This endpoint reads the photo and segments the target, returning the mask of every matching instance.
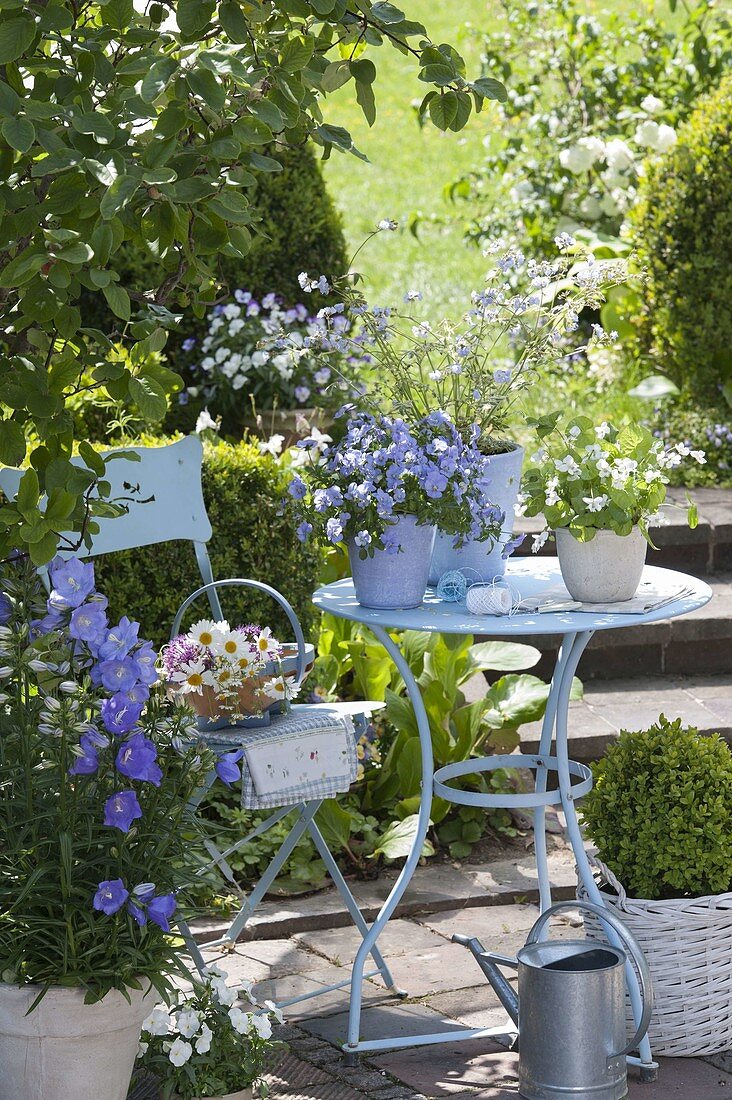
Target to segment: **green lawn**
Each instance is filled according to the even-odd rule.
[[[422,290],[431,317],[447,312],[459,313],[470,291],[481,282],[486,263],[479,251],[464,244],[459,222],[444,226],[426,225],[417,241],[405,227],[410,213],[419,209],[427,219],[432,215],[450,215],[454,208],[443,199],[443,187],[482,160],[483,142],[498,123],[494,107],[489,103],[480,115],[473,115],[465,131],[441,133],[430,124],[420,131],[411,103],[422,99],[428,87],[417,79],[416,62],[385,46],[372,52],[379,72],[376,83],[377,120],[369,129],[355,101],[351,84],[328,101],[328,120],[348,127],[357,146],[369,157],[368,165],[348,155],[333,154],[324,167],[330,191],[343,214],[347,237],[352,252],[381,218],[395,218],[403,228],[396,234],[382,234],[359,255],[357,266],[369,278],[368,297],[376,304],[398,304],[406,288]],[[469,74],[478,75],[480,41],[465,33],[461,24],[468,22],[483,29],[488,26],[493,5],[482,0],[407,0],[401,5],[408,17],[422,21],[435,42],[451,41],[465,55]]]

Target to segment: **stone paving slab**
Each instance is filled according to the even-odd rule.
[[[321,955],[337,965],[347,964],[353,960],[362,940],[361,934],[352,926],[340,928],[315,930],[296,934],[295,941],[307,947],[308,951]],[[414,949],[429,949],[443,942],[436,933],[411,921],[393,920],[388,923],[378,942],[380,952],[386,958],[410,953]]]

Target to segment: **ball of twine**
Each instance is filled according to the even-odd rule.
[[[510,615],[515,610],[513,593],[509,587],[494,583],[478,584],[472,585],[467,592],[466,606],[469,613],[479,615]]]
[[[467,580],[459,570],[449,570],[442,574],[438,581],[437,590],[437,595],[446,602],[460,602],[465,599],[468,588]]]

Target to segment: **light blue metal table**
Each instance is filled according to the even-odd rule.
[[[551,905],[545,826],[546,805],[561,805],[578,870],[590,900],[602,905],[604,899],[592,875],[576,813],[575,800],[590,789],[592,780],[588,767],[568,759],[568,711],[572,681],[583,652],[595,631],[637,627],[685,614],[703,606],[713,595],[707,583],[672,570],[646,566],[642,578],[670,595],[684,588],[691,593],[644,614],[602,615],[587,612],[523,613],[502,617],[469,614],[464,603],[445,603],[429,588],[419,609],[381,611],[358,604],[351,579],[321,587],[312,598],[321,611],[367,625],[389,654],[403,678],[417,718],[422,756],[421,802],[417,830],[409,855],[388,897],[361,944],[354,961],[350,992],[349,1028],[344,1051],[354,1057],[360,1052],[468,1039],[506,1036],[512,1027],[454,1029],[436,1034],[360,1039],[362,984],[366,960],[402,897],[417,866],[429,826],[433,793],[460,804],[533,809],[539,897],[542,912]],[[550,689],[538,753],[493,756],[447,766],[435,775],[429,723],[417,683],[390,630],[413,630],[455,634],[487,635],[496,638],[516,638],[529,635],[556,635],[562,639]],[[448,781],[466,773],[508,767],[527,769],[536,774],[533,792],[487,795],[453,788]],[[526,601],[562,584],[556,558],[514,558],[509,564],[505,579]],[[656,1070],[647,1037],[641,1044],[639,1059],[633,1059],[650,1078]],[[641,1004],[636,977],[629,962],[626,973],[636,1021],[640,1019]],[[557,771],[559,789],[548,791],[548,771]],[[612,943],[621,946],[609,924],[605,930]]]

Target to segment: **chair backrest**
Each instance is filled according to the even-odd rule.
[[[108,460],[105,478],[111,485],[111,497],[123,500],[129,512],[118,518],[97,518],[100,530],[94,537],[91,549],[77,551],[81,556],[93,556],[175,540],[187,540],[204,543],[210,538],[212,530],[203,499],[201,482],[202,444],[198,436],[189,436],[177,442],[156,448],[119,448],[102,452],[102,457]],[[23,471],[4,467],[0,472],[0,487],[9,499],[15,498]],[[120,456],[125,452],[134,451],[139,457],[139,461],[132,461]],[[81,465],[81,460],[73,459],[74,464]]]
[[[203,498],[201,478],[203,447],[197,435],[190,435],[175,443],[153,448],[126,447],[100,452],[108,460],[105,478],[111,485],[111,499],[121,499],[129,511],[118,518],[98,518],[99,532],[93,536],[91,549],[84,547],[77,551],[59,551],[64,556],[90,557],[177,540],[193,541],[200,574],[205,585],[214,580],[206,545],[212,533]],[[24,471],[6,467],[0,470],[0,488],[9,499],[14,499]],[[216,589],[210,589],[207,593],[213,614],[219,619],[223,617]],[[124,451],[135,451],[140,461],[132,461],[121,456]],[[72,459],[73,463],[81,465],[81,459]]]

